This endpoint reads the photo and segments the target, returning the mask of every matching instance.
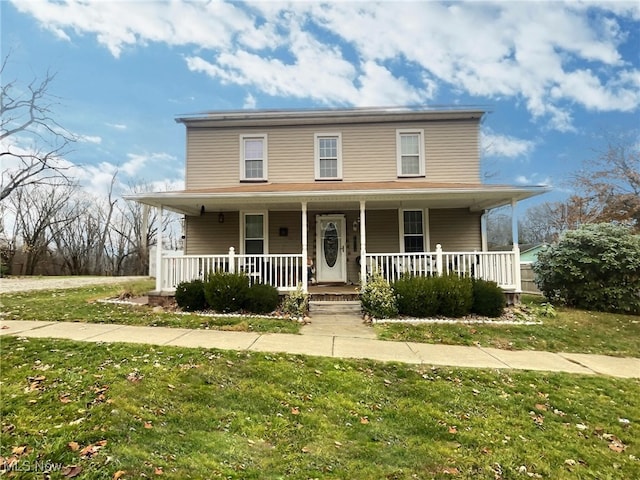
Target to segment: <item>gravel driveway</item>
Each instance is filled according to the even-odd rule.
[[[148,279],[150,277],[140,276],[124,276],[118,277],[96,276],[61,277],[52,276],[50,277],[22,277],[0,278],[0,294],[39,290],[64,289],[81,287],[91,285],[120,283],[132,281]]]

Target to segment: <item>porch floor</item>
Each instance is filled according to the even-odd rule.
[[[327,284],[325,285],[322,284],[318,285],[308,285],[308,291],[311,301],[355,301],[359,300],[359,285],[333,284]]]

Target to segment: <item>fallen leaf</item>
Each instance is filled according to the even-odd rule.
[[[488,454],[487,455],[492,453],[491,449],[490,449],[486,447],[485,447],[480,451],[484,454]]]
[[[24,454],[27,453],[28,449],[28,446],[18,446],[12,448],[12,453],[19,456]]]
[[[308,453],[310,452],[309,448],[305,447],[304,447],[301,449],[302,453]]]
[[[112,480],[118,480],[126,474],[126,471],[122,470],[120,470],[115,472],[112,478]]]
[[[177,387],[173,386],[175,385],[169,384],[166,386],[171,390],[173,390]]]
[[[70,394],[64,394],[59,397],[59,401],[62,403],[70,403],[71,401],[71,399],[69,397]]]
[[[65,466],[61,471],[61,473],[64,477],[69,478],[73,478],[79,475],[82,471],[82,467],[77,465],[72,465],[70,466]]]
[[[291,414],[294,415],[299,415],[300,413],[300,411],[298,407],[292,407],[291,410]]]
[[[457,432],[457,427],[455,426],[449,426],[448,431],[452,434],[456,434]]]
[[[365,416],[360,418],[360,423],[363,424],[368,424],[369,422],[369,421],[368,417]]]
[[[153,427],[152,423],[148,421],[144,422],[144,428],[147,429],[152,429]]]
[[[443,473],[445,474],[452,475],[457,475],[460,473],[458,469],[455,467],[447,467],[443,469]]]
[[[339,448],[340,447],[342,446],[342,443],[338,441],[334,441],[334,445]]]
[[[549,410],[545,404],[536,404],[535,407],[536,410],[545,411]]]
[[[155,475],[163,475],[164,472],[163,471],[162,467],[155,467],[154,472]]]
[[[73,451],[78,451],[80,447],[78,443],[74,441],[72,441],[67,444],[67,446]]]
[[[626,449],[626,445],[625,445],[620,441],[617,439],[613,440],[609,443],[609,449],[610,449],[615,452],[620,453],[621,453]]]

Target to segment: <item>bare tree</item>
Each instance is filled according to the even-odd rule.
[[[26,256],[26,265],[24,273],[28,275],[33,275],[39,263],[47,254],[54,237],[59,234],[59,229],[71,220],[65,216],[60,216],[59,213],[71,195],[75,187],[69,186],[63,188],[46,185],[32,185],[28,188],[19,188],[10,198],[16,213],[16,221],[22,248]]]
[[[605,134],[605,147],[596,151],[596,158],[585,162],[585,166],[574,178],[572,183],[577,190],[584,203],[590,205],[594,217],[593,222],[609,222],[614,221],[632,225],[636,231],[640,231],[640,131],[636,130],[617,135],[610,133]]]
[[[68,183],[64,164],[60,160],[67,151],[70,144],[75,141],[75,136],[60,126],[53,117],[53,111],[58,99],[49,93],[49,89],[56,75],[48,71],[42,79],[35,79],[24,89],[14,80],[4,83],[9,58],[6,54],[0,68],[0,75],[3,80],[0,95],[0,157],[3,167],[0,188],[0,202],[17,189],[35,184],[55,184]]]

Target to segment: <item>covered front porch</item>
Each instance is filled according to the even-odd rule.
[[[170,293],[181,282],[204,277],[212,271],[245,272],[251,281],[271,284],[284,293],[300,286],[306,291],[313,285],[336,285],[363,286],[375,271],[392,283],[403,275],[441,275],[452,274],[494,281],[507,292],[519,293],[521,289],[516,209],[518,201],[546,191],[543,187],[521,187],[400,182],[359,183],[324,182],[309,184],[265,184],[196,191],[138,194],[128,198],[159,208],[162,216],[165,209],[185,214],[185,254],[166,253],[156,248],[156,291]],[[487,252],[484,216],[488,209],[510,204],[513,212],[513,247],[509,251]],[[157,244],[162,245],[161,233]]]
[[[310,290],[320,291],[319,286],[337,287],[335,283],[320,283],[312,282],[313,271],[308,270],[305,253],[295,254],[261,254],[255,255],[237,254],[232,246],[226,255],[188,255],[165,253],[160,258],[156,278],[156,290],[160,292],[172,292],[179,283],[195,279],[204,279],[209,272],[221,271],[234,273],[241,272],[247,274],[251,283],[264,283],[272,285],[284,292],[294,290],[300,285],[306,291]],[[494,281],[505,291],[517,293],[521,292],[519,250],[517,244],[512,251],[494,252],[445,252],[438,243],[434,252],[406,253],[365,253],[360,285],[365,284],[368,276],[375,272],[380,273],[387,281],[392,282],[404,275],[431,276],[450,274]]]

